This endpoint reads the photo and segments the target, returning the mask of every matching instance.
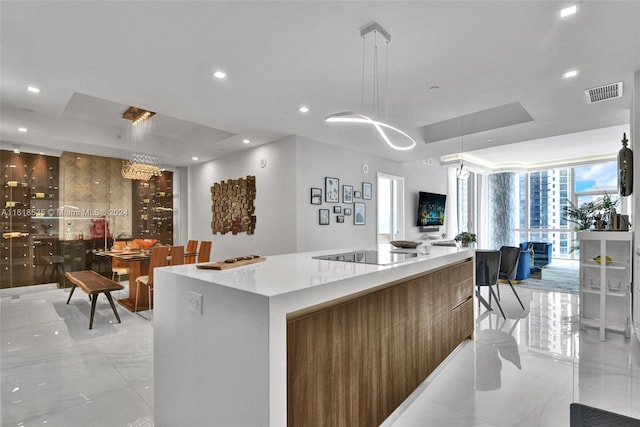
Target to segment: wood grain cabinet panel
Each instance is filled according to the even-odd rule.
[[[287,366],[289,403],[288,408],[288,424],[298,426],[357,426],[376,425],[377,404],[374,397],[378,386],[379,358],[376,346],[377,304],[377,296],[373,294],[366,297],[325,309],[288,323],[287,330],[288,349]]]
[[[287,374],[288,426],[369,426],[378,425],[387,418],[450,353],[461,342],[473,333],[473,302],[467,297],[473,289],[473,265],[471,259],[435,272],[428,273],[404,282],[394,284],[369,294],[297,317],[292,316],[287,323]]]

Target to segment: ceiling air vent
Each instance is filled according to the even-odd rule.
[[[623,82],[617,82],[585,90],[585,93],[588,103],[593,103],[612,99],[619,98],[623,96]]]

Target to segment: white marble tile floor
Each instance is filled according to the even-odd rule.
[[[1,290],[0,325],[1,413],[1,426],[153,426],[153,339],[151,323],[116,304],[122,323],[118,324],[106,298],[102,294],[98,297],[93,329],[89,330],[90,303],[86,294],[77,290],[67,306],[68,289],[58,289],[55,284],[50,284]]]
[[[578,295],[516,288],[527,309],[522,310],[508,287],[502,287],[501,296],[507,319],[481,308],[477,314],[475,340],[464,342],[382,426],[389,427],[440,426],[569,426],[569,403],[579,402],[640,418],[640,346],[635,336],[626,342],[621,334],[607,332],[607,342],[599,342],[597,330],[577,328]],[[85,295],[75,293],[69,305],[65,305],[69,290],[57,289],[53,284],[1,290],[0,323],[1,426],[153,426],[153,324],[117,305],[123,323],[117,324],[106,298],[99,297],[93,331],[88,329],[90,305]]]

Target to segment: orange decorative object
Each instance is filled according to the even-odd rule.
[[[134,239],[134,242],[139,245],[139,247],[143,250],[147,250],[151,248],[156,242],[157,244],[157,239]]]

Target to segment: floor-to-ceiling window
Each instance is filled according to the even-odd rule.
[[[553,257],[558,258],[574,259],[578,256],[573,251],[575,235],[574,230],[575,224],[566,219],[565,210],[570,203],[576,206],[601,198],[606,194],[615,194],[617,190],[617,166],[615,160],[610,162],[562,168],[557,168],[518,174],[518,210],[516,236],[518,241],[541,241],[553,243]]]

